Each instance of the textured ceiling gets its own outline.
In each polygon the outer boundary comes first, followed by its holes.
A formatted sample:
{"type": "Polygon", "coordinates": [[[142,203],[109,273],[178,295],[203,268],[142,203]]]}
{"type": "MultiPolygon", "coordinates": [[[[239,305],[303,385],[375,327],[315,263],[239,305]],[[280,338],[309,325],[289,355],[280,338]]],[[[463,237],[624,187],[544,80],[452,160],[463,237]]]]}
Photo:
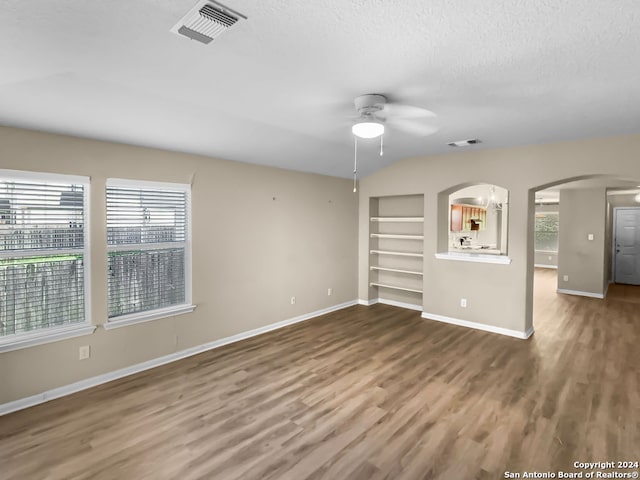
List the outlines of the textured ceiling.
{"type": "Polygon", "coordinates": [[[112,0],[105,2],[78,0],[49,0],[40,3],[6,0],[0,3],[0,124],[24,127],[346,177],[351,175],[353,148],[349,117],[354,115],[353,97],[365,93],[382,93],[397,101],[424,107],[438,113],[439,132],[429,137],[415,137],[394,130],[385,135],[386,154],[378,157],[374,140],[361,144],[360,170],[363,176],[401,158],[445,152],[447,141],[479,137],[484,143],[470,148],[488,148],[640,132],[640,2],[636,0],[486,0],[478,3],[465,0],[364,0],[264,1],[227,0],[228,6],[250,17],[207,46],[170,34],[169,29],[195,4],[195,0],[112,0]]]}

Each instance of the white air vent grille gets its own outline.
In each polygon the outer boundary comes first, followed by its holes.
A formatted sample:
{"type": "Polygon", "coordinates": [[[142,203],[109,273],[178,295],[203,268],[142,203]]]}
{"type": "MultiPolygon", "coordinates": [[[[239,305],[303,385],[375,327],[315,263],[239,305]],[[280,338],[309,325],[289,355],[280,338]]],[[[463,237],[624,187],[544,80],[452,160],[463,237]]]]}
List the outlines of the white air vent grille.
{"type": "Polygon", "coordinates": [[[216,9],[209,4],[202,7],[199,11],[200,15],[205,18],[209,19],[210,21],[218,24],[222,27],[229,27],[236,23],[238,19],[222,11],[216,9]]]}
{"type": "Polygon", "coordinates": [[[480,140],[476,138],[472,138],[474,139],[469,139],[452,142],[448,143],[447,145],[451,147],[463,147],[477,144],[482,143],[481,140],[480,140]]]}
{"type": "Polygon", "coordinates": [[[203,43],[207,44],[219,36],[236,23],[241,18],[247,19],[246,17],[212,0],[199,1],[171,30],[172,32],[203,43]]]}

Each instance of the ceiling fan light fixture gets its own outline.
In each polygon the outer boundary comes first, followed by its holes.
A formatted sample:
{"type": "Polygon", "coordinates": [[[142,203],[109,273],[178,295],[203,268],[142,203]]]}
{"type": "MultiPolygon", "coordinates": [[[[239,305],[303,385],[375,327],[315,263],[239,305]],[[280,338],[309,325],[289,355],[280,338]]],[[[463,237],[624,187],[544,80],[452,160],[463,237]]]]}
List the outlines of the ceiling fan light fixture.
{"type": "Polygon", "coordinates": [[[370,139],[378,137],[384,134],[385,128],[383,124],[379,122],[367,120],[368,121],[362,121],[357,123],[352,126],[352,133],[356,136],[360,138],[366,139],[370,139]]]}

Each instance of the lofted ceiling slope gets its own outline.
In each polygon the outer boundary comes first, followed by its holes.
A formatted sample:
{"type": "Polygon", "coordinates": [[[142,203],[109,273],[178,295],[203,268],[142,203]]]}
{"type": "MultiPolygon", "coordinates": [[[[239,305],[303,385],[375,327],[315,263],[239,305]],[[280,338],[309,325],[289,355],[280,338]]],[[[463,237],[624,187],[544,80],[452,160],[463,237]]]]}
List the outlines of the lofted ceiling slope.
{"type": "Polygon", "coordinates": [[[376,155],[377,141],[361,142],[360,172],[365,175],[402,158],[447,152],[449,141],[478,137],[484,142],[471,148],[490,148],[640,132],[640,3],[636,0],[486,0],[480,3],[463,0],[356,0],[348,2],[336,0],[227,0],[227,5],[249,17],[207,46],[170,33],[169,29],[195,4],[194,0],[111,0],[103,3],[80,0],[50,0],[40,3],[6,0],[0,6],[0,124],[160,148],[343,177],[351,175],[353,148],[350,124],[354,115],[353,98],[364,93],[383,93],[394,101],[420,106],[438,113],[439,132],[423,138],[391,130],[385,136],[385,156],[376,155]]]}

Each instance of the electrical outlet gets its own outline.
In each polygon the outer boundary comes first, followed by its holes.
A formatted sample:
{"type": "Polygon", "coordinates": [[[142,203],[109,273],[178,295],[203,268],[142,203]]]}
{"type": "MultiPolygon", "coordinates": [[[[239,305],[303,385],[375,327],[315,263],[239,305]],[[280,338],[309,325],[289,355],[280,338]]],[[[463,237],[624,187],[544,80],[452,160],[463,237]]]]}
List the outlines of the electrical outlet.
{"type": "Polygon", "coordinates": [[[90,357],[90,345],[85,345],[87,346],[83,346],[79,347],[79,360],[83,360],[91,358],[90,357]]]}
{"type": "Polygon", "coordinates": [[[466,298],[462,298],[460,301],[460,305],[462,308],[466,308],[467,306],[467,300],[466,298]]]}
{"type": "Polygon", "coordinates": [[[551,261],[552,260],[552,256],[548,256],[548,260],[551,261]]]}
{"type": "Polygon", "coordinates": [[[588,239],[589,241],[593,241],[594,239],[594,234],[590,233],[589,235],[588,233],[588,239]]]}
{"type": "Polygon", "coordinates": [[[290,305],[295,305],[296,301],[296,297],[291,297],[290,303],[292,304],[290,305]]]}
{"type": "Polygon", "coordinates": [[[331,296],[332,294],[332,288],[328,288],[327,293],[328,296],[331,296]]]}
{"type": "Polygon", "coordinates": [[[568,275],[564,275],[563,277],[563,281],[567,282],[569,281],[569,277],[568,275]]]}

